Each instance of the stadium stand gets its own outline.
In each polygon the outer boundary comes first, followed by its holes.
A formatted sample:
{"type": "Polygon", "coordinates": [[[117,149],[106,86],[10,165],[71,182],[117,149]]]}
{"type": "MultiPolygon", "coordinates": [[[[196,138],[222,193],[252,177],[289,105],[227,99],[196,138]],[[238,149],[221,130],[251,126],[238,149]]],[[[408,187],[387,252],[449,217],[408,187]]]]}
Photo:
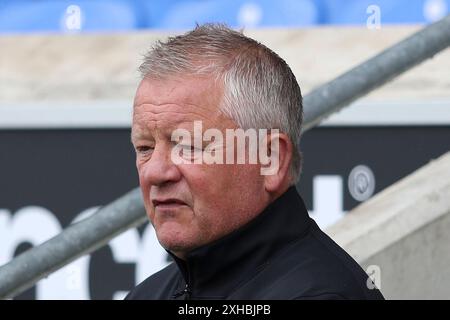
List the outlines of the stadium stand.
{"type": "Polygon", "coordinates": [[[138,4],[131,1],[109,0],[88,0],[74,1],[64,0],[26,1],[18,0],[20,1],[5,1],[0,6],[0,32],[7,33],[42,32],[61,32],[94,31],[109,30],[114,31],[138,29],[144,27],[143,21],[139,14],[138,4]]]}
{"type": "Polygon", "coordinates": [[[214,22],[223,22],[233,27],[299,27],[319,25],[365,25],[368,17],[373,13],[371,5],[376,5],[379,10],[381,23],[386,24],[407,24],[428,23],[442,18],[450,9],[450,0],[399,0],[395,1],[385,0],[281,0],[277,1],[267,0],[157,0],[153,1],[139,0],[79,0],[75,1],[61,0],[0,0],[0,33],[57,32],[126,31],[142,29],[180,29],[191,28],[195,23],[214,22]]]}

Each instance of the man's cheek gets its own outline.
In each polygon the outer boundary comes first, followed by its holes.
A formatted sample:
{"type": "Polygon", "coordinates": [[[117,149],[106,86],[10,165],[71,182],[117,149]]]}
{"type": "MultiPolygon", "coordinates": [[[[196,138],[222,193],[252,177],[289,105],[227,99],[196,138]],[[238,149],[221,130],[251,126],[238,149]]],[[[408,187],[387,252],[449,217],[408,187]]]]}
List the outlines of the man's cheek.
{"type": "Polygon", "coordinates": [[[137,170],[139,179],[139,184],[140,182],[141,186],[144,186],[144,183],[146,179],[145,180],[144,169],[142,166],[139,166],[137,170]]]}
{"type": "Polygon", "coordinates": [[[149,196],[149,192],[143,188],[142,189],[141,187],[144,206],[146,213],[149,218],[153,218],[154,214],[154,210],[153,205],[150,200],[149,196]]]}
{"type": "Polygon", "coordinates": [[[159,222],[155,214],[155,211],[153,210],[148,210],[147,213],[148,219],[149,217],[150,222],[156,230],[157,230],[159,226],[159,222]]]}

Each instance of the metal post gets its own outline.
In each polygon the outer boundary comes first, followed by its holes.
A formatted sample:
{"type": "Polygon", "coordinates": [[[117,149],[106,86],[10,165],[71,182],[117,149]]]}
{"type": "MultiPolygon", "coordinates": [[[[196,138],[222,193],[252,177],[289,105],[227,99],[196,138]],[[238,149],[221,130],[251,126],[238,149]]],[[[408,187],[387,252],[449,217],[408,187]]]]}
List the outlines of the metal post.
{"type": "MultiPolygon", "coordinates": [[[[42,244],[23,253],[0,268],[0,299],[13,297],[32,286],[39,280],[81,256],[90,253],[121,233],[146,221],[145,211],[139,189],[135,189],[100,210],[92,216],[66,229],[58,235],[42,244]]],[[[326,84],[314,90],[304,98],[305,112],[304,130],[310,129],[332,113],[339,110],[353,101],[392,79],[396,76],[446,48],[450,45],[450,15],[445,18],[427,27],[326,84]]]]}

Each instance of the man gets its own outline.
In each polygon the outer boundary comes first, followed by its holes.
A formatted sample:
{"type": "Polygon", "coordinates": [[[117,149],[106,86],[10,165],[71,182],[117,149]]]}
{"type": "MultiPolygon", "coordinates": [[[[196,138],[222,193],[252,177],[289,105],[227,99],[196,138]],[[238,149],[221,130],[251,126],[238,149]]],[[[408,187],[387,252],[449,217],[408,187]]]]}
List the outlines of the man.
{"type": "Polygon", "coordinates": [[[136,151],[136,163],[146,210],[160,243],[172,257],[175,262],[159,272],[151,276],[129,293],[126,299],[382,299],[380,292],[367,286],[368,277],[355,261],[321,231],[309,216],[302,200],[295,188],[301,170],[301,155],[299,151],[299,140],[302,118],[302,96],[295,77],[286,62],[265,46],[221,25],[208,24],[197,27],[192,31],[156,44],[148,53],[140,69],[143,76],[135,97],[132,130],[132,142],[136,151]],[[245,135],[240,144],[236,141],[245,129],[245,135]],[[256,153],[259,157],[256,161],[249,161],[256,153]],[[228,139],[230,132],[236,135],[228,139]]]}

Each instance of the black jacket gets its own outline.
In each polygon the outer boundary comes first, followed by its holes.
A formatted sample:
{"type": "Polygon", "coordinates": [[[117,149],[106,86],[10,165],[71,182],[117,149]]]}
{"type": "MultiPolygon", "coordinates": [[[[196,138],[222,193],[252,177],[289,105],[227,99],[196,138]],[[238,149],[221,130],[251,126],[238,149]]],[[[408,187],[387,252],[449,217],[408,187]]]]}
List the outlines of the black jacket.
{"type": "Polygon", "coordinates": [[[125,299],[384,299],[378,289],[368,289],[367,282],[368,276],[350,256],[323,232],[309,216],[304,204],[295,187],[291,187],[251,222],[219,240],[191,251],[185,261],[172,255],[175,262],[148,278],[131,291],[125,299]]]}

